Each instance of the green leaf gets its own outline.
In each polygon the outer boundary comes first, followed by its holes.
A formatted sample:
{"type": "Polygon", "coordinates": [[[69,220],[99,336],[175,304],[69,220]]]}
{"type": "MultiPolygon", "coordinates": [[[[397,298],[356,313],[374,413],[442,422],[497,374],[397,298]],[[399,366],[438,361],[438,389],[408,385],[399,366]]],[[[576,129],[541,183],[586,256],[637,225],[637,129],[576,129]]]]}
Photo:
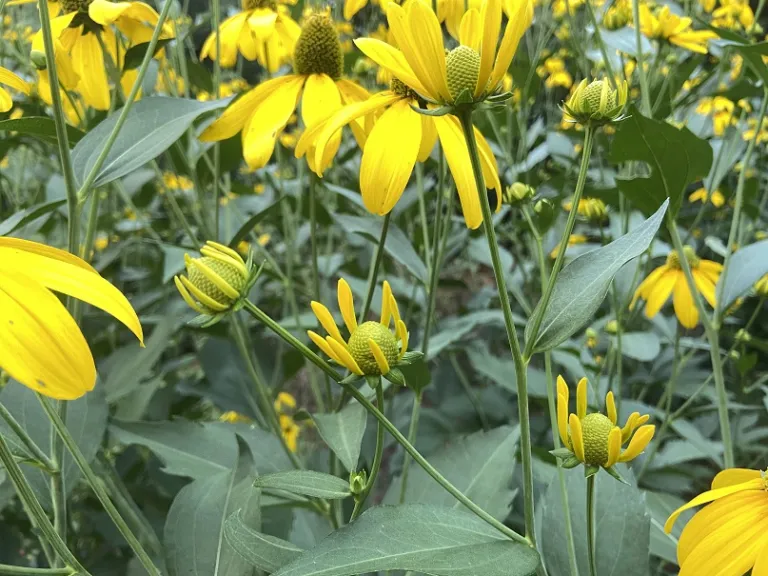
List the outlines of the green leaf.
{"type": "Polygon", "coordinates": [[[648,216],[654,213],[666,198],[670,199],[670,214],[675,217],[680,207],[685,189],[689,184],[706,176],[709,172],[713,157],[711,146],[684,127],[679,129],[666,122],[645,117],[632,106],[629,111],[630,117],[620,123],[611,148],[611,162],[641,161],[647,164],[651,172],[648,177],[637,176],[630,179],[617,179],[617,184],[621,192],[625,194],[635,206],[648,216]]]}
{"type": "MultiPolygon", "coordinates": [[[[140,43],[129,48],[125,53],[123,64],[123,71],[135,69],[141,65],[149,46],[150,42],[140,43]]],[[[158,39],[153,55],[153,56],[161,50],[170,42],[170,38],[158,39]]]]}
{"type": "MultiPolygon", "coordinates": [[[[385,251],[393,258],[399,262],[416,278],[426,285],[428,281],[426,267],[405,234],[398,228],[394,224],[390,223],[385,244],[385,251]]],[[[337,214],[335,217],[340,226],[349,233],[355,233],[361,235],[377,244],[380,238],[383,219],[376,217],[360,217],[342,214],[337,214]]]]}
{"type": "Polygon", "coordinates": [[[313,414],[312,418],[320,435],[329,447],[336,455],[349,472],[356,470],[367,421],[367,413],[364,407],[355,400],[338,412],[326,414],[313,414]]]}
{"type": "MultiPolygon", "coordinates": [[[[33,137],[45,143],[52,144],[56,144],[58,140],[56,134],[55,124],[53,120],[47,117],[40,117],[32,116],[0,121],[0,131],[15,132],[33,137]]],[[[67,130],[68,142],[72,146],[79,142],[86,134],[78,129],[68,125],[67,130]]]]}
{"type": "MultiPolygon", "coordinates": [[[[222,108],[228,104],[228,100],[201,102],[186,99],[159,97],[146,97],[134,104],[127,116],[126,120],[97,175],[92,187],[102,186],[133,171],[161,154],[180,138],[198,117],[207,112],[222,108]]],[[[72,164],[78,185],[82,185],[105,146],[108,138],[117,121],[119,112],[111,115],[87,134],[75,147],[72,153],[72,164]]]]}
{"type": "MultiPolygon", "coordinates": [[[[487,432],[481,431],[455,440],[429,458],[431,464],[464,494],[499,520],[506,519],[516,492],[510,487],[514,473],[516,448],[519,432],[517,428],[503,426],[487,432]]],[[[447,492],[439,488],[432,477],[421,468],[413,466],[410,471],[406,492],[406,502],[458,507],[463,506],[447,492]]],[[[382,503],[389,504],[399,503],[402,480],[399,476],[392,483],[382,503]]]]}
{"type": "MultiPolygon", "coordinates": [[[[432,336],[429,343],[430,357],[435,357],[445,348],[459,341],[477,327],[485,327],[492,325],[504,328],[504,316],[500,309],[473,312],[460,317],[449,317],[439,323],[440,331],[432,336]]],[[[517,325],[525,325],[526,320],[514,314],[513,319],[517,325]]],[[[415,343],[409,346],[413,349],[421,349],[421,343],[415,343]]]]}
{"type": "Polygon", "coordinates": [[[184,255],[190,252],[190,250],[164,243],[159,245],[163,253],[163,270],[162,283],[166,284],[176,275],[182,272],[185,268],[184,255]]]}
{"type": "Polygon", "coordinates": [[[408,504],[395,507],[386,506],[369,509],[353,522],[331,534],[316,546],[276,572],[275,576],[348,576],[386,570],[410,570],[438,576],[529,576],[536,572],[540,558],[535,550],[525,545],[513,542],[483,521],[465,510],[420,504],[408,504]]]}
{"type": "Polygon", "coordinates": [[[157,422],[130,422],[113,420],[109,429],[115,438],[125,444],[139,444],[152,450],[164,463],[164,471],[169,474],[190,477],[195,479],[204,478],[223,471],[228,471],[234,466],[237,459],[237,443],[234,431],[214,424],[203,425],[182,420],[157,422]]]}
{"type": "Polygon", "coordinates": [[[730,260],[727,275],[721,275],[716,288],[717,299],[720,304],[722,310],[726,310],[736,299],[748,290],[764,275],[768,273],[768,240],[763,240],[740,249],[733,254],[730,260]]]}
{"type": "MultiPolygon", "coordinates": [[[[630,469],[620,471],[633,485],[625,485],[601,470],[595,477],[596,497],[596,573],[602,576],[644,576],[648,575],[649,555],[650,519],[647,513],[643,494],[634,486],[635,481],[630,469]]],[[[559,479],[554,475],[539,508],[540,520],[537,524],[540,531],[539,543],[543,559],[549,574],[570,574],[564,515],[559,479]]],[[[589,574],[586,534],[586,483],[583,472],[579,468],[565,472],[569,509],[572,523],[579,574],[589,574]]]]}
{"type": "MultiPolygon", "coordinates": [[[[665,199],[662,204],[651,217],[630,232],[607,245],[577,257],[562,270],[558,276],[548,305],[545,311],[533,350],[542,351],[551,349],[564,341],[592,318],[604,299],[614,275],[629,261],[639,256],[648,249],[664,217],[669,201],[665,199]]],[[[531,338],[532,322],[526,326],[525,336],[527,341],[531,338]]],[[[538,304],[532,315],[538,314],[538,304]]]]}
{"type": "Polygon", "coordinates": [[[254,567],[267,573],[272,573],[301,556],[302,550],[289,542],[276,537],[261,533],[248,526],[244,521],[242,510],[229,516],[226,521],[224,533],[227,541],[242,557],[254,567]]]}
{"type": "Polygon", "coordinates": [[[342,499],[350,496],[349,482],[325,473],[308,470],[291,470],[272,474],[258,476],[252,484],[258,488],[267,488],[284,490],[295,494],[326,499],[342,499]]]}
{"type": "MultiPolygon", "coordinates": [[[[659,338],[655,333],[649,332],[630,332],[622,334],[621,338],[622,346],[622,354],[627,357],[646,362],[652,361],[658,358],[661,348],[661,343],[659,338]]],[[[616,337],[612,337],[615,343],[617,341],[616,337]]]]}
{"type": "Polygon", "coordinates": [[[251,231],[261,222],[268,217],[273,217],[281,202],[285,200],[289,196],[282,196],[269,206],[254,215],[245,222],[237,231],[228,243],[229,247],[236,248],[239,243],[246,238],[251,231]]]}
{"type": "Polygon", "coordinates": [[[686,511],[673,527],[672,532],[668,535],[664,530],[664,524],[673,511],[683,505],[685,501],[675,495],[652,492],[645,492],[647,508],[651,517],[650,550],[651,554],[677,566],[677,545],[684,526],[693,514],[694,510],[686,511]]]}
{"type": "Polygon", "coordinates": [[[65,204],[66,200],[56,200],[54,201],[38,204],[24,210],[19,211],[0,223],[0,236],[5,236],[12,233],[19,228],[55,210],[59,207],[65,204]]]}

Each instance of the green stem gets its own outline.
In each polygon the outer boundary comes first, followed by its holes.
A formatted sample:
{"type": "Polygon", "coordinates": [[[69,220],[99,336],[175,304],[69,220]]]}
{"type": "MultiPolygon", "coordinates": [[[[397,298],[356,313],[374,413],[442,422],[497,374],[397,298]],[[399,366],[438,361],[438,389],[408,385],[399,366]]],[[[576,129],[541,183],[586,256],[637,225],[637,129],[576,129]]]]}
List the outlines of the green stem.
{"type": "Polygon", "coordinates": [[[51,460],[31,438],[24,429],[2,403],[0,403],[0,417],[2,417],[14,433],[21,441],[33,457],[50,473],[54,473],[56,468],[51,460]]]}
{"type": "Polygon", "coordinates": [[[460,502],[476,515],[513,540],[531,546],[531,541],[503,524],[474,503],[444,477],[429,463],[386,417],[383,413],[379,410],[354,386],[344,381],[342,376],[325,361],[260,309],[248,300],[244,300],[244,308],[258,320],[264,324],[286,342],[298,351],[335,381],[342,385],[347,393],[365,407],[367,411],[375,417],[393,437],[427,473],[460,502]]]}
{"type": "Polygon", "coordinates": [[[585,128],[582,158],[576,186],[572,200],[572,205],[568,216],[555,261],[547,284],[541,299],[534,312],[534,317],[531,321],[531,327],[530,336],[526,341],[525,349],[523,355],[527,362],[530,359],[546,309],[552,294],[557,277],[563,265],[569,239],[574,228],[578,210],[578,206],[584,190],[593,141],[593,128],[587,124],[585,128]]]}
{"type": "Polygon", "coordinates": [[[383,259],[385,245],[391,216],[391,211],[384,216],[379,241],[376,247],[372,264],[369,273],[367,284],[367,293],[365,303],[360,315],[359,323],[365,322],[369,312],[375,290],[380,266],[383,259]]]}
{"type": "Polygon", "coordinates": [[[78,573],[69,567],[59,568],[36,568],[15,566],[3,564],[0,564],[0,576],[73,576],[78,573]]]}
{"type": "Polygon", "coordinates": [[[128,526],[110,499],[101,479],[97,476],[75,442],[69,431],[57,412],[44,397],[38,394],[38,398],[56,431],[88,483],[99,500],[107,514],[121,533],[146,571],[152,576],[160,576],[161,572],[154,564],[152,560],[139,541],[128,526]]]}
{"type": "Polygon", "coordinates": [[[595,557],[595,507],[595,483],[596,473],[587,478],[586,485],[587,526],[587,539],[590,576],[597,576],[595,557]]]}
{"type": "Polygon", "coordinates": [[[309,188],[309,202],[310,224],[310,236],[312,263],[312,277],[313,295],[314,299],[319,301],[321,297],[320,292],[320,286],[318,262],[317,229],[316,200],[317,202],[316,183],[316,176],[310,172],[309,179],[310,179],[309,188]]]}
{"type": "Polygon", "coordinates": [[[459,115],[473,170],[483,216],[484,229],[494,271],[509,344],[515,366],[518,402],[519,422],[521,433],[521,444],[520,449],[523,468],[523,489],[526,538],[535,546],[535,521],[532,458],[527,382],[527,364],[523,357],[512,315],[510,303],[493,224],[492,214],[483,176],[479,153],[472,123],[472,108],[464,111],[459,115]]]}
{"type": "Polygon", "coordinates": [[[640,22],[639,8],[640,0],[632,0],[632,9],[635,35],[636,55],[637,68],[639,73],[642,108],[643,114],[648,117],[652,117],[652,112],[648,80],[644,66],[644,57],[642,49],[642,36],[640,22]]]}
{"type": "MultiPolygon", "coordinates": [[[[383,455],[384,439],[384,427],[381,422],[378,422],[374,458],[365,488],[356,500],[352,514],[350,518],[350,522],[354,520],[359,516],[363,509],[364,504],[374,484],[380,470],[383,455]]],[[[384,414],[384,402],[383,387],[380,380],[376,390],[377,407],[384,414]]]]}
{"type": "MultiPolygon", "coordinates": [[[[64,447],[53,426],[50,430],[50,456],[54,471],[49,478],[54,525],[55,530],[66,543],[67,537],[67,506],[65,481],[63,471],[64,447]]],[[[66,422],[68,403],[64,400],[55,401],[57,413],[62,422],[66,422]]],[[[54,568],[59,567],[56,561],[54,568]]],[[[63,561],[63,557],[58,559],[63,561]]]]}
{"type": "MultiPolygon", "coordinates": [[[[211,0],[212,12],[212,27],[215,32],[215,48],[216,52],[213,64],[213,82],[214,98],[218,100],[220,97],[220,89],[221,67],[220,61],[221,41],[220,18],[220,0],[211,0]]],[[[219,230],[219,222],[220,204],[219,197],[220,187],[219,183],[220,173],[220,146],[218,142],[214,142],[213,147],[214,164],[213,171],[213,194],[214,209],[213,213],[214,217],[213,229],[215,239],[218,240],[219,230]]]]}
{"type": "Polygon", "coordinates": [[[89,572],[83,567],[68,548],[64,541],[55,529],[36,497],[33,491],[15,460],[4,437],[0,433],[0,460],[3,464],[27,512],[34,527],[40,531],[41,535],[51,546],[56,554],[66,564],[84,576],[90,576],[89,572]]]}
{"type": "MultiPolygon", "coordinates": [[[[420,408],[422,400],[422,390],[413,395],[414,397],[408,435],[408,442],[415,445],[420,415],[420,408]]],[[[401,477],[401,483],[399,499],[400,504],[405,503],[411,458],[406,454],[403,460],[403,465],[401,477]]]]}

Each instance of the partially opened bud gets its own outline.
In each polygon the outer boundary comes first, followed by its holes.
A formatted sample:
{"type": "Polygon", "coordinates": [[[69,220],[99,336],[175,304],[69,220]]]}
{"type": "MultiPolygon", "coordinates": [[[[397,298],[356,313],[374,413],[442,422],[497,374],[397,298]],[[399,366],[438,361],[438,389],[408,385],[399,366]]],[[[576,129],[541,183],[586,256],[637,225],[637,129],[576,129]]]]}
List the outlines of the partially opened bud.
{"type": "Polygon", "coordinates": [[[504,190],[503,197],[504,204],[514,204],[525,201],[533,197],[535,193],[535,188],[520,182],[516,182],[504,190]]]}
{"type": "Polygon", "coordinates": [[[623,82],[617,89],[613,88],[608,80],[595,80],[588,85],[585,79],[579,84],[563,107],[566,113],[579,123],[597,125],[604,124],[619,120],[627,101],[627,83],[623,82]]]}

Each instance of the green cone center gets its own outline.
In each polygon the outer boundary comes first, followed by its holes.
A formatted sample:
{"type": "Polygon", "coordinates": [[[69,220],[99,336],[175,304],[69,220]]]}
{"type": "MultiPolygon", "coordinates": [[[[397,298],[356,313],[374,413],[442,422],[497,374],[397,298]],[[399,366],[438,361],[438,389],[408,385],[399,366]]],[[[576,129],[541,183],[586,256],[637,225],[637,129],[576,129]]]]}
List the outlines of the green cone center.
{"type": "Polygon", "coordinates": [[[368,340],[372,339],[378,345],[391,368],[396,364],[399,352],[397,340],[392,332],[379,322],[369,321],[358,326],[351,336],[348,342],[349,351],[365,375],[380,375],[381,371],[369,346],[368,340]]]}
{"type": "Polygon", "coordinates": [[[212,299],[224,305],[232,304],[233,300],[228,296],[199,270],[195,264],[198,261],[209,268],[224,280],[228,284],[239,292],[244,288],[246,280],[238,269],[231,265],[211,257],[202,257],[192,261],[189,265],[187,271],[189,280],[199,289],[212,299]]]}
{"type": "Polygon", "coordinates": [[[480,55],[470,47],[462,45],[450,51],[446,58],[447,83],[450,94],[453,100],[457,100],[463,92],[468,91],[470,96],[473,96],[479,75],[481,60],[480,55]]]}
{"type": "Polygon", "coordinates": [[[614,426],[612,422],[605,415],[598,413],[591,413],[581,420],[584,446],[585,463],[594,466],[602,466],[606,464],[608,460],[608,441],[609,435],[614,426]]]}

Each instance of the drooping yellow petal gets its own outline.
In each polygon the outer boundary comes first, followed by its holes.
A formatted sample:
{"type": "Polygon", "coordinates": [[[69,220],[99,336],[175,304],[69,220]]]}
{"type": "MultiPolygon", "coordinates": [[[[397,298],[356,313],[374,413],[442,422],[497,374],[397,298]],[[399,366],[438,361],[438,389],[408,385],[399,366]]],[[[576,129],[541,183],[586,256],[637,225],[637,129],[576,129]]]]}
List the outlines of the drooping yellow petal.
{"type": "Polygon", "coordinates": [[[329,357],[334,361],[341,364],[340,360],[328,343],[325,339],[315,332],[311,330],[308,330],[307,333],[311,340],[329,357]]]}
{"type": "MultiPolygon", "coordinates": [[[[237,61],[238,40],[243,30],[246,29],[246,23],[248,16],[248,12],[239,12],[239,13],[225,20],[220,24],[221,38],[219,42],[221,50],[220,59],[220,63],[222,67],[229,68],[233,67],[237,61]]],[[[212,32],[206,39],[201,50],[200,59],[210,58],[212,60],[216,58],[216,33],[212,32]]],[[[255,56],[247,53],[246,58],[253,60],[255,56]]]]}
{"type": "Polygon", "coordinates": [[[275,33],[275,26],[278,16],[277,12],[269,8],[257,8],[250,12],[247,22],[249,28],[255,39],[263,42],[275,33]]]}
{"type": "Polygon", "coordinates": [[[588,382],[586,377],[582,377],[577,385],[577,410],[576,414],[581,421],[587,415],[587,409],[588,401],[587,397],[588,391],[588,382]]]}
{"type": "Polygon", "coordinates": [[[655,425],[644,425],[639,428],[632,437],[629,445],[625,451],[619,456],[619,462],[626,462],[635,458],[640,454],[641,454],[651,440],[655,432],[655,425]]]}
{"type": "Polygon", "coordinates": [[[326,306],[316,301],[311,301],[311,307],[319,322],[330,336],[340,342],[345,342],[332,315],[326,306]]]}
{"type": "Polygon", "coordinates": [[[482,39],[483,37],[483,27],[480,14],[476,9],[471,9],[463,14],[461,21],[459,35],[459,39],[461,44],[472,48],[475,52],[480,53],[482,39]]]}
{"type": "Polygon", "coordinates": [[[477,128],[473,127],[478,148],[485,186],[494,190],[496,194],[496,213],[501,209],[502,192],[503,192],[498,172],[498,167],[495,156],[485,138],[477,128]]]}
{"type": "Polygon", "coordinates": [[[401,320],[396,323],[396,331],[397,335],[401,342],[401,348],[398,356],[398,360],[402,359],[402,358],[408,349],[409,339],[409,334],[406,326],[404,322],[401,320]]]}
{"type": "Polygon", "coordinates": [[[768,576],[768,541],[762,547],[758,554],[753,568],[752,569],[752,576],[768,576]]]}
{"type": "Polygon", "coordinates": [[[585,462],[583,435],[581,423],[576,414],[571,414],[569,418],[569,425],[572,448],[575,455],[579,461],[585,462]]]}
{"type": "MultiPolygon", "coordinates": [[[[330,77],[324,74],[310,74],[304,86],[304,92],[301,105],[302,118],[306,127],[310,128],[326,120],[341,108],[341,97],[339,91],[334,82],[330,77]]],[[[324,147],[322,156],[308,156],[307,161],[313,171],[321,174],[330,164],[337,152],[341,141],[341,133],[337,131],[324,147]],[[313,166],[319,159],[321,166],[313,166]]]]}
{"type": "Polygon", "coordinates": [[[488,84],[488,90],[493,91],[498,87],[508,70],[516,52],[520,40],[525,32],[531,24],[534,12],[532,0],[511,0],[516,5],[515,13],[509,15],[509,19],[506,26],[504,34],[497,53],[496,59],[488,84]]]}
{"type": "Polygon", "coordinates": [[[30,85],[12,72],[4,68],[0,67],[0,84],[3,84],[26,95],[30,94],[30,85]]]}
{"type": "Polygon", "coordinates": [[[693,297],[684,274],[681,271],[677,276],[674,288],[673,301],[675,313],[682,326],[689,329],[695,328],[698,324],[699,314],[693,300],[693,297]]]}
{"type": "Polygon", "coordinates": [[[621,431],[618,427],[614,427],[610,432],[608,438],[608,459],[605,465],[606,468],[610,468],[617,463],[621,452],[621,431]]]}
{"type": "Polygon", "coordinates": [[[480,97],[485,90],[492,72],[494,65],[502,18],[502,13],[501,0],[484,0],[480,14],[480,20],[482,23],[482,36],[480,50],[480,65],[478,77],[474,93],[475,98],[480,97]]]}
{"type": "MultiPolygon", "coordinates": [[[[762,478],[762,472],[759,470],[746,469],[740,468],[731,468],[719,472],[712,481],[711,488],[713,490],[744,483],[755,479],[762,478]]],[[[766,497],[768,503],[768,494],[766,497]]]]}
{"type": "MultiPolygon", "coordinates": [[[[364,88],[355,82],[343,78],[336,81],[336,85],[340,93],[345,106],[358,103],[363,102],[371,98],[370,93],[364,88]]],[[[370,114],[364,117],[360,117],[349,123],[351,129],[359,147],[363,148],[368,134],[373,126],[374,115],[370,114]]]]}
{"type": "Polygon", "coordinates": [[[413,70],[401,51],[382,41],[371,38],[359,38],[354,41],[355,45],[369,58],[385,69],[420,94],[428,96],[430,93],[413,70]]]}
{"type": "Polygon", "coordinates": [[[326,339],[328,343],[340,361],[340,363],[352,372],[358,375],[362,375],[364,374],[355,360],[345,346],[339,341],[329,336],[326,339]]]}
{"type": "Polygon", "coordinates": [[[13,102],[11,96],[4,88],[0,87],[0,112],[7,112],[13,108],[13,102]]]}
{"type": "Polygon", "coordinates": [[[649,285],[646,299],[645,314],[646,318],[652,318],[657,314],[669,298],[680,275],[677,270],[670,269],[658,276],[658,278],[654,285],[649,285]]]}
{"type": "Polygon", "coordinates": [[[16,270],[14,274],[0,273],[0,341],[0,366],[19,382],[48,397],[72,401],[93,389],[96,379],[96,370],[90,350],[76,323],[56,296],[35,281],[16,270]]]}
{"type": "Polygon", "coordinates": [[[369,350],[370,350],[377,364],[382,375],[385,375],[389,373],[390,369],[389,363],[378,345],[373,339],[369,338],[368,341],[369,350]]]}
{"type": "Polygon", "coordinates": [[[613,392],[609,391],[606,396],[606,409],[607,415],[609,419],[615,426],[617,422],[617,412],[613,392]]]}
{"type": "Polygon", "coordinates": [[[102,48],[95,33],[81,34],[72,47],[70,54],[74,71],[81,78],[78,87],[79,91],[88,105],[98,110],[108,110],[110,106],[110,88],[102,48]]]}
{"type": "Polygon", "coordinates": [[[431,117],[425,115],[421,115],[422,125],[422,136],[419,151],[417,158],[418,162],[425,162],[430,156],[434,148],[438,138],[437,130],[431,117]]]}
{"type": "Polygon", "coordinates": [[[641,283],[636,290],[629,306],[630,311],[634,308],[636,301],[641,298],[648,300],[650,291],[661,276],[665,274],[669,269],[667,265],[662,265],[651,272],[641,283]]]}
{"type": "Polygon", "coordinates": [[[569,399],[569,393],[567,385],[561,375],[558,375],[557,382],[557,414],[558,430],[561,441],[564,446],[568,447],[568,421],[569,399]]]}
{"type": "Polygon", "coordinates": [[[378,120],[367,139],[361,162],[360,173],[360,188],[365,207],[372,213],[382,216],[389,213],[402,195],[415,165],[421,142],[421,116],[412,110],[408,100],[403,99],[392,104],[378,120]]]}
{"type": "Polygon", "coordinates": [[[716,293],[715,284],[708,278],[706,274],[697,269],[692,269],[691,271],[696,286],[698,290],[704,297],[713,309],[716,304],[716,293]]]}
{"type": "Polygon", "coordinates": [[[337,287],[338,301],[340,310],[346,326],[350,334],[357,328],[357,323],[354,306],[352,291],[348,283],[343,278],[339,280],[337,287]]]}

